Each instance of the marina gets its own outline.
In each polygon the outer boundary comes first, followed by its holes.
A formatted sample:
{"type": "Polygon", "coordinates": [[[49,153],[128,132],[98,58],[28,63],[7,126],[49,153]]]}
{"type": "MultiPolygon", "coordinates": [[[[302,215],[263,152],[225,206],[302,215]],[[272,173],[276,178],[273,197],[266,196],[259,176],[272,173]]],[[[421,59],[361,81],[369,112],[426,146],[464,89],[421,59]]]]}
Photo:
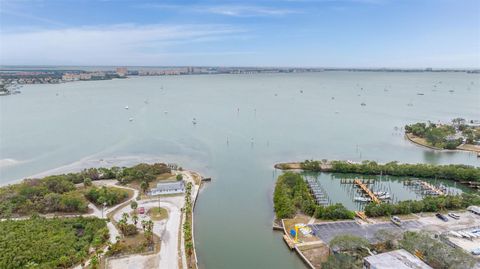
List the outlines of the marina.
{"type": "Polygon", "coordinates": [[[350,174],[329,173],[323,172],[318,173],[310,172],[302,172],[308,183],[319,191],[312,192],[317,200],[316,193],[320,198],[329,196],[328,204],[342,203],[351,210],[363,210],[364,206],[369,202],[382,203],[395,203],[405,200],[419,200],[429,196],[435,196],[449,194],[459,194],[463,192],[472,192],[473,190],[463,184],[444,180],[426,179],[417,179],[406,177],[384,176],[369,176],[350,174]]]}

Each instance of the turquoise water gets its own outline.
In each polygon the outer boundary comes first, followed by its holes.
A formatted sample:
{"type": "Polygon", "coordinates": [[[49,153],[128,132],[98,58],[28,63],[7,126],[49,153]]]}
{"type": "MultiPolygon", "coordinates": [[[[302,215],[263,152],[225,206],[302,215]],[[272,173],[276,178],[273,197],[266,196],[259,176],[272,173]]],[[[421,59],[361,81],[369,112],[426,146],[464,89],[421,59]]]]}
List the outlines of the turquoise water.
{"type": "MultiPolygon", "coordinates": [[[[0,98],[0,180],[3,184],[48,170],[74,163],[74,167],[95,163],[99,165],[112,163],[127,156],[137,156],[136,161],[157,159],[169,162],[177,162],[186,168],[198,171],[214,179],[202,190],[195,214],[195,235],[201,268],[304,268],[302,262],[284,246],[280,234],[271,231],[273,215],[271,198],[275,180],[280,172],[272,169],[275,162],[308,159],[348,159],[356,161],[367,159],[383,162],[395,160],[403,162],[480,164],[474,154],[462,152],[435,152],[410,144],[396,128],[418,121],[447,121],[454,117],[480,120],[480,76],[472,74],[453,73],[323,72],[324,73],[138,77],[124,80],[77,82],[54,85],[27,85],[22,90],[22,94],[0,98]],[[192,125],[193,117],[198,122],[192,125]]],[[[339,192],[333,195],[340,200],[344,199],[345,193],[339,192]]]]}

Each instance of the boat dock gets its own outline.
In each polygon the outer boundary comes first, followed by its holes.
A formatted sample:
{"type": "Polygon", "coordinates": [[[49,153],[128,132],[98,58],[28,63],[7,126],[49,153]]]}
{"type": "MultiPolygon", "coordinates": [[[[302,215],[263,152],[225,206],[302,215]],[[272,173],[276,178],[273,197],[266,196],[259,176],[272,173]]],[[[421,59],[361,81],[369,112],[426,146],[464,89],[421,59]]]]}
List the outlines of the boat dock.
{"type": "Polygon", "coordinates": [[[404,185],[409,186],[413,186],[411,187],[415,188],[424,195],[434,196],[439,195],[445,195],[447,190],[446,188],[441,186],[439,187],[422,180],[406,180],[408,181],[404,181],[404,185]]]}
{"type": "MultiPolygon", "coordinates": [[[[355,181],[355,180],[359,180],[357,179],[341,179],[340,182],[342,184],[356,184],[355,181]]],[[[364,179],[360,180],[362,183],[367,185],[374,184],[375,182],[375,180],[373,179],[364,179]]]]}
{"type": "Polygon", "coordinates": [[[306,179],[307,183],[314,197],[317,204],[322,205],[328,205],[330,202],[325,190],[324,189],[315,179],[306,179]]]}
{"type": "Polygon", "coordinates": [[[378,204],[381,203],[380,199],[368,188],[367,184],[363,183],[361,180],[355,178],[354,183],[355,184],[359,187],[370,197],[372,201],[378,204]]]}

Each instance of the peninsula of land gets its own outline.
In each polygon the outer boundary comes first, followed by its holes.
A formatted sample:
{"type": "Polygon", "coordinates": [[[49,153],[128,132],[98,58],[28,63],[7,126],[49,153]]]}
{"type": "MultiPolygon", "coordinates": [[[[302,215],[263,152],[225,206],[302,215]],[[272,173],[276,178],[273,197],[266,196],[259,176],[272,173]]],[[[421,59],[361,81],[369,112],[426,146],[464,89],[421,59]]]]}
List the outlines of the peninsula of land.
{"type": "Polygon", "coordinates": [[[203,178],[197,173],[184,170],[176,164],[155,163],[151,164],[142,163],[131,167],[89,168],[79,172],[47,176],[36,179],[26,179],[19,183],[0,187],[0,244],[6,247],[0,255],[0,268],[29,268],[34,265],[43,268],[128,268],[132,265],[136,268],[198,268],[193,235],[193,210],[203,178]],[[61,240],[63,245],[55,247],[57,240],[61,240]],[[55,227],[53,230],[46,227],[55,227]]]}
{"type": "Polygon", "coordinates": [[[477,153],[480,157],[480,122],[475,120],[468,121],[461,118],[456,118],[451,121],[451,123],[444,123],[420,122],[408,125],[405,126],[405,137],[410,141],[416,144],[435,150],[462,150],[477,153]]]}

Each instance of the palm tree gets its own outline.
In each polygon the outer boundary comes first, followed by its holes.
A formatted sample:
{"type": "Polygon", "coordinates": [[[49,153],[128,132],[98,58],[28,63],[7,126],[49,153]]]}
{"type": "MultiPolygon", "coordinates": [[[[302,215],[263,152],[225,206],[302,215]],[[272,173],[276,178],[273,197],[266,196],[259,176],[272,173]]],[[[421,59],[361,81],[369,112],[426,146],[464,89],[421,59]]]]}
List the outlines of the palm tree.
{"type": "Polygon", "coordinates": [[[124,212],[122,215],[122,221],[123,219],[125,223],[128,221],[129,215],[128,213],[124,212]]]}
{"type": "Polygon", "coordinates": [[[138,216],[137,215],[133,215],[132,217],[132,221],[133,221],[136,226],[138,221],[138,216]]]}
{"type": "Polygon", "coordinates": [[[142,188],[143,193],[147,193],[146,192],[148,189],[148,183],[145,181],[143,181],[140,185],[141,190],[142,188]]]}

